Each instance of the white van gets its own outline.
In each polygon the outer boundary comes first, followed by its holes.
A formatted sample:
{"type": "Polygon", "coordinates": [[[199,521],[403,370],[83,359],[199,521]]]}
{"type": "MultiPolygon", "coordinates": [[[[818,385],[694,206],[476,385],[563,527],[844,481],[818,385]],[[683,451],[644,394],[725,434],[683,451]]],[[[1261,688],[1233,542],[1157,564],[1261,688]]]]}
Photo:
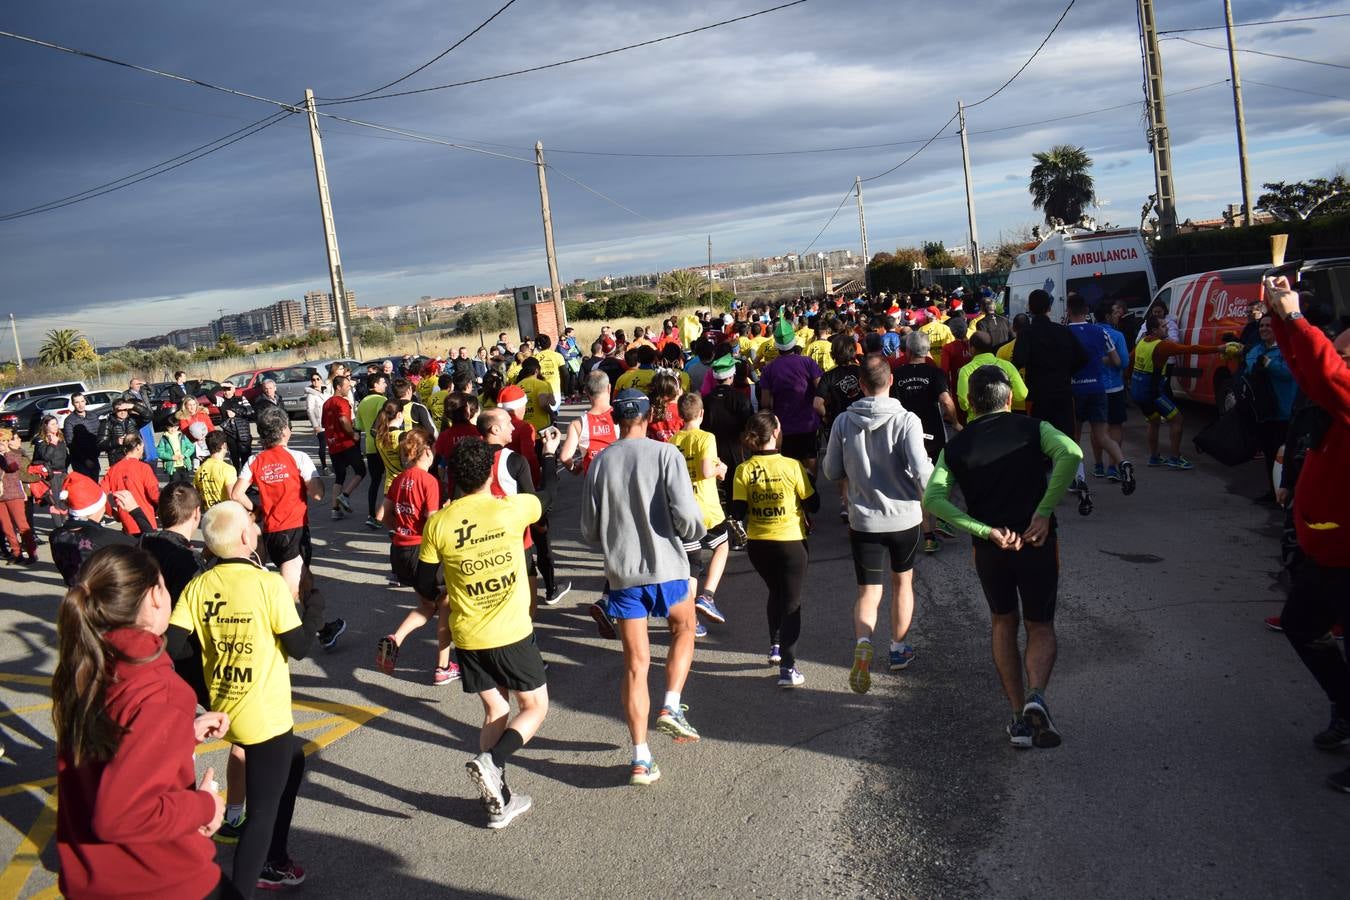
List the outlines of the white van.
{"type": "Polygon", "coordinates": [[[1120,299],[1131,309],[1146,306],[1157,289],[1150,255],[1139,229],[1113,229],[1073,234],[1056,231],[1044,239],[1037,247],[1018,256],[1006,282],[1005,306],[1008,317],[1027,312],[1027,299],[1032,290],[1043,289],[1052,296],[1060,316],[1068,293],[1075,292],[1087,299],[1090,309],[1095,310],[1102,304],[1120,299]]]}

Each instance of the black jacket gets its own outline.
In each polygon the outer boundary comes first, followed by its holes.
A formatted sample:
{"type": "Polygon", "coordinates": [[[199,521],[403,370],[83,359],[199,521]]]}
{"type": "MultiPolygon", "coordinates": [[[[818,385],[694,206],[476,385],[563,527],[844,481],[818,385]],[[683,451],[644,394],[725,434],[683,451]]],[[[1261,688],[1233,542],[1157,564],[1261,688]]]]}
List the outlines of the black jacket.
{"type": "MultiPolygon", "coordinates": [[[[165,530],[140,534],[140,546],[158,561],[172,605],[176,605],[186,584],[204,568],[201,555],[190,542],[175,532],[165,530]]],[[[201,646],[194,633],[188,641],[193,653],[185,658],[173,660],[175,671],[192,687],[200,704],[207,708],[211,707],[209,696],[205,683],[201,659],[201,646]]]]}
{"type": "MultiPolygon", "coordinates": [[[[85,560],[97,550],[105,546],[120,545],[136,546],[137,538],[124,532],[89,520],[79,519],[72,516],[50,533],[49,543],[53,560],[67,586],[73,585],[85,560]]],[[[152,527],[142,511],[136,508],[131,514],[143,531],[150,531],[152,527]]]]}
{"type": "Polygon", "coordinates": [[[254,409],[243,396],[236,395],[221,402],[220,408],[222,416],[221,423],[221,428],[226,435],[227,439],[236,444],[246,446],[251,444],[252,437],[249,423],[254,419],[254,409]],[[232,418],[227,415],[227,411],[233,411],[236,415],[232,418]]]}
{"type": "Polygon", "coordinates": [[[976,324],[976,331],[988,334],[993,342],[995,349],[1012,340],[1014,336],[1010,320],[1005,316],[994,313],[990,313],[981,318],[976,324]]]}
{"type": "Polygon", "coordinates": [[[96,415],[78,415],[73,412],[67,416],[63,426],[64,436],[69,452],[71,467],[86,474],[96,478],[100,467],[99,458],[100,453],[99,438],[101,423],[96,415]]]}
{"type": "Polygon", "coordinates": [[[1054,322],[1046,315],[1033,315],[1030,322],[1018,337],[1013,353],[1013,364],[1026,372],[1028,399],[1033,404],[1039,401],[1063,400],[1072,397],[1071,378],[1089,362],[1086,351],[1067,326],[1054,322]]]}
{"type": "Polygon", "coordinates": [[[145,423],[139,419],[134,409],[126,419],[119,419],[113,412],[101,423],[98,439],[98,447],[107,453],[110,466],[121,460],[127,453],[122,440],[128,435],[138,433],[145,423]]]}

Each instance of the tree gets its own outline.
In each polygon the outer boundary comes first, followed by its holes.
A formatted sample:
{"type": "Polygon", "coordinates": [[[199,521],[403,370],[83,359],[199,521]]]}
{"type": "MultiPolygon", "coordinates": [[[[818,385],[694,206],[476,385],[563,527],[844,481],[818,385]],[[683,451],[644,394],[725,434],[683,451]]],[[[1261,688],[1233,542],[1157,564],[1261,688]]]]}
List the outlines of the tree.
{"type": "Polygon", "coordinates": [[[1034,207],[1043,211],[1047,224],[1078,224],[1083,218],[1085,208],[1096,204],[1094,180],[1089,172],[1093,162],[1083,148],[1069,145],[1055,145],[1047,151],[1033,154],[1035,164],[1031,172],[1029,187],[1034,207]]]}
{"type": "Polygon", "coordinates": [[[77,359],[81,343],[87,344],[81,334],[75,329],[64,328],[49,330],[39,350],[39,363],[45,366],[61,365],[77,359]]]}
{"type": "Polygon", "coordinates": [[[926,267],[930,269],[957,268],[957,262],[950,252],[946,250],[943,241],[924,242],[922,249],[926,262],[926,267]]]}
{"type": "Polygon", "coordinates": [[[242,355],[242,350],[236,338],[233,334],[225,333],[217,340],[217,346],[225,357],[232,357],[242,355]]]}
{"type": "Polygon", "coordinates": [[[83,362],[94,362],[98,360],[98,355],[95,349],[86,338],[82,337],[74,344],[74,359],[83,362]]]}
{"type": "Polygon", "coordinates": [[[706,291],[707,281],[706,276],[687,269],[669,271],[661,280],[659,289],[662,293],[677,299],[680,305],[691,305],[695,303],[700,294],[706,291]]]}
{"type": "Polygon", "coordinates": [[[1263,187],[1267,191],[1258,197],[1255,205],[1258,210],[1266,211],[1283,221],[1306,220],[1312,217],[1350,211],[1350,185],[1344,175],[1338,174],[1331,178],[1316,178],[1308,181],[1289,184],[1282,182],[1263,183],[1263,187]]]}

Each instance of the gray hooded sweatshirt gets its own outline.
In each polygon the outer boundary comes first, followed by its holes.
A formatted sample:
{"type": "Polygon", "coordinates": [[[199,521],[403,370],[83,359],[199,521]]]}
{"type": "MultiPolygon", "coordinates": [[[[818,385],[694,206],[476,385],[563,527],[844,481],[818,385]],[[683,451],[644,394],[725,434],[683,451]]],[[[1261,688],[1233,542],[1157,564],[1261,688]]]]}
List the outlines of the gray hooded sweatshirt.
{"type": "Polygon", "coordinates": [[[922,422],[891,396],[865,397],[852,403],[833,423],[822,466],[823,474],[832,481],[846,476],[849,526],[855,531],[873,533],[904,531],[919,525],[922,520],[921,499],[934,467],[924,451],[922,422]]]}

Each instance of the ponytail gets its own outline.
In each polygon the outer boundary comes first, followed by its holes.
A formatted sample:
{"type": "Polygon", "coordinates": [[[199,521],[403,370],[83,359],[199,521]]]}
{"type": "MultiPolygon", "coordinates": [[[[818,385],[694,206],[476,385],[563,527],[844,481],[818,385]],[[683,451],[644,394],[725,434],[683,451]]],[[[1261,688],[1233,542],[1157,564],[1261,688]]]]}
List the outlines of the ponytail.
{"type": "Polygon", "coordinates": [[[106,641],[105,634],[116,629],[134,627],[145,594],[159,583],[160,573],[154,558],[144,551],[130,546],[111,546],[95,551],[81,568],[77,582],[67,591],[58,608],[58,661],[52,681],[52,715],[59,753],[66,752],[77,766],[87,761],[105,761],[113,757],[126,730],[108,716],[104,707],[108,684],[113,680],[113,670],[117,661],[148,662],[163,653],[163,646],[154,656],[141,660],[129,660],[106,641]]]}

